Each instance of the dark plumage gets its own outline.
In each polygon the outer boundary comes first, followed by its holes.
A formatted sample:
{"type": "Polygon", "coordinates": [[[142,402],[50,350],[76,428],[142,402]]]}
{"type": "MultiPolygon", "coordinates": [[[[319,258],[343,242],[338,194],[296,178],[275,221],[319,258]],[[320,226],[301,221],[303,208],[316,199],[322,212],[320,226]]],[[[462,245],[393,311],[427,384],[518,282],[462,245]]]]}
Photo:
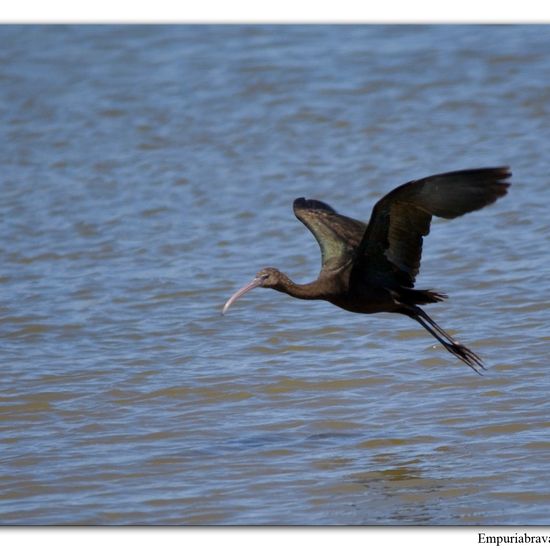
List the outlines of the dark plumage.
{"type": "Polygon", "coordinates": [[[413,289],[420,266],[423,238],[429,233],[432,216],[451,219],[487,206],[506,194],[511,174],[507,166],[450,172],[412,181],[398,187],[379,200],[374,207],[368,224],[339,214],[330,206],[318,200],[295,199],[293,207],[295,215],[313,234],[320,246],[322,258],[322,266],[318,279],[311,283],[301,285],[295,283],[275,268],[266,268],[260,271],[253,281],[234,294],[224,305],[224,313],[236,299],[257,286],[271,288],[301,299],[322,299],[351,312],[362,313],[392,312],[407,315],[419,323],[450,352],[479,373],[478,367],[485,368],[480,358],[472,351],[455,340],[418,306],[443,300],[446,295],[429,290],[413,289]]]}

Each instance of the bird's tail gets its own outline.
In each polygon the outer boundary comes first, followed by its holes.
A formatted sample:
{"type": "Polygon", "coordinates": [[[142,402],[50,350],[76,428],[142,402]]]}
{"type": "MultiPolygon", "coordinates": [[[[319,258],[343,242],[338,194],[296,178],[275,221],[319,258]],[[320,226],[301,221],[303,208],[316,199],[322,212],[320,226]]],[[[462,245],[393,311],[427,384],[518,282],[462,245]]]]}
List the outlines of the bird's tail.
{"type": "Polygon", "coordinates": [[[446,294],[430,290],[423,290],[401,287],[399,290],[399,297],[401,302],[408,305],[422,305],[432,303],[440,302],[448,298],[446,294]]]}
{"type": "Polygon", "coordinates": [[[478,374],[482,374],[479,369],[485,370],[483,363],[477,354],[456,340],[437,324],[427,313],[417,306],[409,306],[400,311],[413,319],[423,326],[426,330],[444,346],[446,350],[462,361],[474,370],[478,374]]]}

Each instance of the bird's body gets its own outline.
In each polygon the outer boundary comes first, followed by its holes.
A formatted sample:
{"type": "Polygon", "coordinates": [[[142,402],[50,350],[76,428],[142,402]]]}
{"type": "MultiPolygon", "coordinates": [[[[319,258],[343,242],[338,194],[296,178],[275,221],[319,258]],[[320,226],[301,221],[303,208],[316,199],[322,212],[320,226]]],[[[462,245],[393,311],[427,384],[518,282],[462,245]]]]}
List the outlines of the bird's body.
{"type": "Polygon", "coordinates": [[[327,204],[316,200],[296,199],[293,205],[295,216],[306,225],[319,243],[322,256],[322,268],[317,280],[306,284],[296,284],[287,276],[274,268],[265,268],[259,272],[254,280],[233,295],[224,306],[224,313],[236,299],[257,286],[272,288],[297,298],[309,300],[325,300],[350,312],[367,314],[389,312],[404,314],[418,322],[449,351],[478,372],[477,367],[485,368],[476,354],[455,340],[427,315],[419,306],[444,300],[446,295],[429,290],[413,289],[420,266],[423,237],[429,234],[432,215],[450,219],[484,207],[506,194],[509,184],[504,181],[512,175],[506,167],[449,172],[410,182],[395,189],[378,201],[373,210],[368,224],[339,214],[327,204]]]}

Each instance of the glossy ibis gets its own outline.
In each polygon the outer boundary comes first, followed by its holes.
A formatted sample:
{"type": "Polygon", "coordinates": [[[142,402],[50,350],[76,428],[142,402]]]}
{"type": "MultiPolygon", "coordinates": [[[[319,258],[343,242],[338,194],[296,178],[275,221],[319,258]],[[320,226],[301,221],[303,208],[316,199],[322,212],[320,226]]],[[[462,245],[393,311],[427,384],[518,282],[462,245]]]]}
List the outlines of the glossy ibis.
{"type": "Polygon", "coordinates": [[[241,296],[256,287],[271,288],[297,298],[308,300],[325,300],[348,311],[367,314],[389,312],[406,315],[419,323],[451,353],[478,373],[485,368],[479,356],[457,341],[444,330],[419,306],[444,300],[448,296],[431,290],[414,289],[415,279],[419,271],[423,239],[429,233],[432,216],[451,219],[487,206],[506,194],[511,173],[506,166],[449,172],[409,182],[396,188],[379,200],[374,207],[368,224],[339,214],[330,206],[318,200],[295,199],[293,206],[295,215],[312,233],[320,246],[322,257],[322,267],[317,280],[306,284],[296,284],[277,269],[270,267],[262,269],[251,282],[233,294],[223,307],[223,314],[241,296]]]}

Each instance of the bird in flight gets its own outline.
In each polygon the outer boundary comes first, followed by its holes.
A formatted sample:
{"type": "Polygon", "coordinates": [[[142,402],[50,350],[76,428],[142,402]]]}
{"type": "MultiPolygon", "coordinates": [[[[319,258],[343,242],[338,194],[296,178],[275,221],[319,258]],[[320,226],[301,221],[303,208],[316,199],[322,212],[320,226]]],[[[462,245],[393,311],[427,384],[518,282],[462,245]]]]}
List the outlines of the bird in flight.
{"type": "Polygon", "coordinates": [[[485,368],[479,356],[455,339],[435,322],[420,306],[444,300],[447,296],[443,293],[413,288],[420,266],[423,238],[429,234],[432,216],[453,219],[491,204],[507,193],[511,173],[507,166],[447,172],[408,182],[392,190],[375,204],[368,224],[339,214],[326,203],[317,200],[295,199],[293,206],[295,215],[312,233],[321,248],[322,267],[317,280],[306,284],[297,284],[276,268],[267,267],[259,271],[253,280],[232,295],[222,308],[223,315],[239,297],[256,287],[270,288],[303,300],[324,300],[350,312],[368,314],[386,312],[404,314],[419,323],[451,353],[478,373],[485,368]]]}

